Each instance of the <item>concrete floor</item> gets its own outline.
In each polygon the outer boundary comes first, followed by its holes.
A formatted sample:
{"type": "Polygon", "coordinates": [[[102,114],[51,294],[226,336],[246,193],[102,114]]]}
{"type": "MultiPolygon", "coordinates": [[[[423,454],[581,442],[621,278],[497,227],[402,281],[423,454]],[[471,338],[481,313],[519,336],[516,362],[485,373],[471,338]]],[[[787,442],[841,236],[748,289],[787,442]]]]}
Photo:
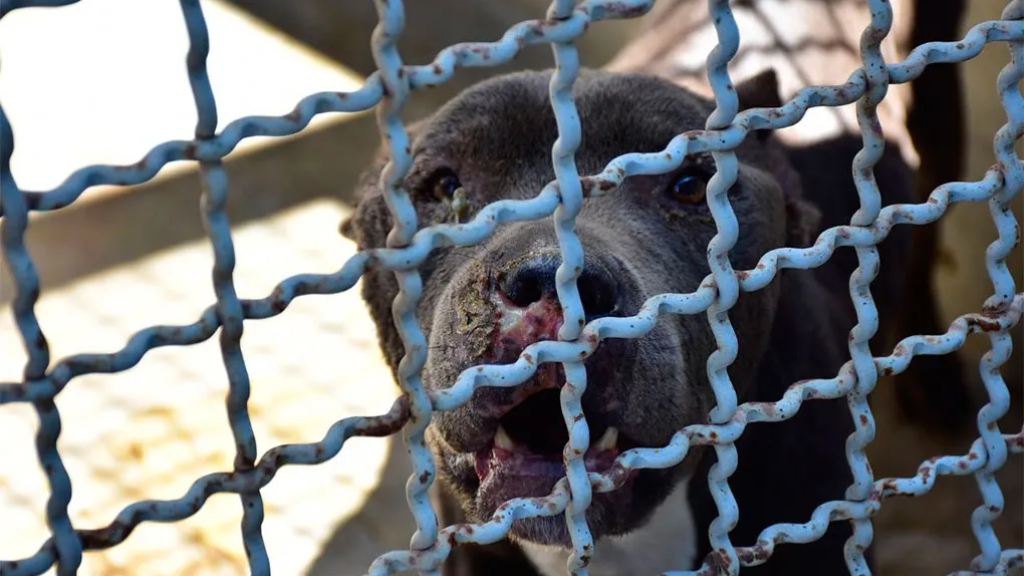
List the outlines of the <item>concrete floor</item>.
{"type": "MultiPolygon", "coordinates": [[[[155,349],[130,371],[114,375],[88,375],[73,380],[57,398],[63,429],[58,445],[74,484],[70,515],[79,528],[97,528],[109,523],[123,507],[137,500],[179,498],[199,476],[232,468],[234,448],[224,409],[225,377],[215,337],[197,346],[155,349]]],[[[251,381],[250,412],[261,452],[279,444],[318,441],[338,418],[385,413],[398,394],[378,349],[373,327],[360,300],[357,289],[335,297],[301,297],[280,317],[246,324],[242,347],[251,381]]],[[[196,241],[153,254],[145,260],[117,267],[44,294],[36,309],[55,360],[83,351],[119,350],[133,333],[152,324],[191,324],[214,299],[209,277],[213,257],[206,242],[196,241]]],[[[337,458],[322,466],[284,468],[263,492],[266,510],[264,531],[275,574],[302,574],[314,562],[338,525],[363,512],[366,499],[378,489],[389,458],[390,439],[352,439],[337,458]]],[[[144,524],[119,547],[86,555],[82,575],[121,575],[240,574],[246,566],[238,525],[242,511],[236,496],[215,495],[197,515],[179,524],[144,524]]],[[[241,298],[260,298],[270,293],[277,281],[297,273],[333,273],[356,249],[335,232],[345,207],[323,199],[234,230],[238,262],[234,278],[241,298]]],[[[49,535],[42,515],[48,488],[35,457],[32,438],[38,421],[28,404],[0,407],[0,438],[4,438],[0,485],[0,559],[30,556],[49,535]]],[[[24,358],[9,307],[0,312],[0,381],[18,381],[24,358]]]]}
{"type": "MultiPolygon", "coordinates": [[[[208,274],[211,259],[197,222],[195,179],[187,174],[38,220],[29,240],[48,275],[39,313],[57,359],[82,350],[117,350],[133,331],[157,322],[191,322],[212,299],[208,274]],[[100,253],[94,256],[56,251],[82,238],[91,238],[100,253]]],[[[126,374],[77,379],[58,403],[67,423],[60,443],[76,485],[71,514],[84,528],[105,524],[124,505],[142,497],[176,497],[200,474],[229,467],[231,443],[222,411],[223,373],[213,341],[197,347],[159,350],[126,374]]],[[[384,411],[396,392],[377,350],[373,330],[355,291],[337,297],[301,299],[280,318],[246,324],[245,351],[253,382],[253,415],[262,450],[282,442],[317,440],[336,418],[384,411]]],[[[252,220],[237,228],[239,290],[246,296],[261,296],[289,273],[334,270],[354,249],[335,233],[345,206],[311,197],[341,194],[361,165],[363,151],[354,144],[372,137],[372,118],[333,125],[281,146],[241,155],[232,166],[233,197],[250,200],[234,206],[236,221],[252,220]]],[[[413,528],[403,496],[409,465],[400,439],[354,441],[332,464],[283,472],[266,491],[268,544],[276,574],[359,575],[381,552],[406,547],[413,528]]],[[[877,519],[875,543],[882,575],[944,574],[964,567],[978,550],[970,531],[970,511],[981,502],[973,478],[942,478],[928,497],[887,502],[877,519]]],[[[234,574],[243,572],[236,499],[223,496],[185,523],[144,527],[112,551],[87,555],[88,574],[234,574]]],[[[0,467],[0,507],[7,522],[0,522],[0,558],[29,555],[46,534],[41,518],[46,492],[31,449],[33,418],[22,406],[0,408],[0,438],[13,438],[10,466],[0,467]]],[[[947,320],[976,308],[989,289],[977,257],[991,239],[991,223],[984,205],[956,207],[942,222],[950,259],[937,280],[947,320]]],[[[878,436],[869,453],[877,477],[912,475],[920,462],[934,455],[964,453],[974,437],[932,438],[902,423],[893,410],[892,389],[899,381],[882,383],[872,400],[878,422],[878,436]]],[[[969,178],[976,178],[992,163],[991,136],[1004,119],[993,90],[995,74],[1006,61],[1005,48],[996,45],[965,67],[971,120],[969,178]]],[[[1004,546],[1024,547],[1024,463],[1018,456],[999,476],[1008,505],[997,527],[1004,546]]],[[[7,310],[0,317],[0,382],[17,378],[20,349],[7,310]]],[[[969,21],[975,23],[998,15],[999,2],[973,1],[969,21]]],[[[1005,375],[1009,385],[1022,388],[1020,347],[1005,375]]],[[[1019,397],[1013,413],[1002,424],[1006,432],[1022,428],[1019,397]]],[[[987,347],[983,337],[969,342],[972,365],[987,347]]]]}

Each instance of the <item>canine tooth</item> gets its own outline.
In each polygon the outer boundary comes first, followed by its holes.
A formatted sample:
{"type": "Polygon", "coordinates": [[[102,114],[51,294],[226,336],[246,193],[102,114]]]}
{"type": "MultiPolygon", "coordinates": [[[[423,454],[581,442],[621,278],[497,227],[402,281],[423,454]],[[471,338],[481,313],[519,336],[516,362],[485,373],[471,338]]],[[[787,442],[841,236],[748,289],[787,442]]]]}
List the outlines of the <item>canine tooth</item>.
{"type": "Polygon", "coordinates": [[[605,432],[599,440],[595,447],[599,451],[609,450],[616,447],[618,438],[618,430],[614,427],[608,427],[605,432]]]}
{"type": "Polygon", "coordinates": [[[494,446],[508,450],[512,450],[514,446],[514,443],[502,426],[499,425],[494,437],[494,446]]]}

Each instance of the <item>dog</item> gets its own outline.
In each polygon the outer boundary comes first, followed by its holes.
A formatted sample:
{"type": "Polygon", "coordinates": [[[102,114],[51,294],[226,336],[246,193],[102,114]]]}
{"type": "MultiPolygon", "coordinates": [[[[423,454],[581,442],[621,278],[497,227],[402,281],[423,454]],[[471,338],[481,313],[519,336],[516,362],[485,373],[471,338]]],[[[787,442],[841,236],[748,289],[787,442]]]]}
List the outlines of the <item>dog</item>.
{"type": "MultiPolygon", "coordinates": [[[[560,255],[551,220],[501,225],[492,237],[473,247],[438,247],[421,269],[424,293],[416,314],[430,347],[422,381],[428,389],[446,389],[470,366],[512,363],[529,343],[556,339],[562,318],[554,286],[560,255]]],[[[501,199],[529,199],[554,178],[550,149],[558,134],[548,94],[551,71],[508,74],[470,87],[428,119],[409,126],[414,163],[403,184],[413,199],[421,225],[469,221],[483,206],[501,199]]],[[[612,194],[586,199],[576,224],[587,258],[578,283],[587,321],[607,316],[631,317],[651,295],[693,292],[710,271],[705,250],[716,229],[703,196],[716,167],[708,155],[696,155],[668,175],[629,177],[612,194]]],[[[483,388],[459,409],[435,413],[426,438],[439,467],[432,494],[442,523],[485,522],[503,502],[516,497],[547,495],[564,472],[561,453],[568,438],[557,395],[564,378],[560,365],[544,364],[531,379],[516,389],[483,388]]],[[[588,470],[605,471],[619,453],[634,447],[663,447],[675,432],[691,424],[705,423],[714,401],[704,363],[717,346],[705,316],[666,316],[643,338],[604,341],[586,363],[588,385],[582,401],[592,438],[585,460],[588,470]]],[[[831,135],[791,131],[787,138],[763,130],[750,135],[736,151],[740,177],[728,193],[741,231],[729,258],[737,271],[754,268],[763,254],[777,247],[807,247],[824,228],[847,223],[860,204],[849,169],[862,144],[848,126],[831,135]]],[[[856,322],[847,284],[857,259],[841,252],[816,270],[784,270],[763,290],[742,294],[729,316],[738,337],[739,355],[728,371],[741,401],[777,401],[791,384],[807,379],[834,377],[849,358],[847,335],[856,322]]],[[[728,481],[740,508],[739,523],[729,536],[736,546],[753,546],[761,530],[777,523],[806,523],[817,505],[842,498],[853,479],[842,446],[854,427],[845,400],[810,400],[787,422],[750,426],[737,443],[739,466],[728,481]]],[[[716,454],[696,446],[680,464],[667,470],[638,470],[620,490],[595,495],[586,517],[597,544],[588,569],[597,576],[695,569],[706,560],[717,563],[707,533],[718,512],[706,482],[716,454]]],[[[716,105],[699,86],[661,72],[629,67],[629,48],[607,70],[582,72],[573,90],[584,137],[575,158],[580,174],[595,174],[622,153],[661,151],[677,134],[702,128],[716,105]]],[[[443,568],[446,575],[563,575],[571,544],[563,517],[514,521],[508,539],[494,544],[456,546],[443,568]]],[[[823,538],[810,544],[778,546],[769,561],[748,571],[763,575],[846,574],[843,546],[852,532],[847,522],[832,522],[823,538]]],[[[913,152],[898,105],[880,109],[898,128],[886,132],[887,147],[874,172],[885,205],[914,201],[913,152]]],[[[387,156],[383,150],[359,182],[361,202],[341,230],[362,249],[382,248],[392,224],[378,181],[387,156]]],[[[398,287],[392,272],[369,267],[363,278],[363,291],[386,358],[395,374],[405,351],[390,312],[398,287]]],[[[881,247],[881,274],[871,291],[880,310],[893,309],[903,297],[903,274],[910,252],[910,230],[896,226],[881,247]]],[[[735,84],[741,109],[779,107],[783,102],[779,76],[769,68],[735,84]]]]}
{"type": "MultiPolygon", "coordinates": [[[[551,220],[504,225],[479,246],[438,248],[422,269],[423,296],[416,314],[430,346],[422,381],[431,390],[449,387],[461,372],[476,365],[510,363],[532,342],[555,339],[562,319],[553,283],[560,257],[551,220]]],[[[554,178],[549,149],[558,134],[548,95],[550,72],[523,72],[488,80],[463,92],[429,119],[410,127],[414,163],[404,183],[414,200],[420,223],[464,221],[486,204],[502,199],[528,199],[554,178]]],[[[587,319],[632,315],[653,294],[693,292],[710,272],[705,250],[716,229],[703,195],[716,166],[708,155],[697,155],[669,175],[628,177],[614,193],[586,200],[576,226],[586,252],[586,264],[578,283],[587,319]]],[[[434,415],[427,439],[438,463],[438,499],[443,523],[485,522],[500,504],[514,497],[547,495],[564,472],[561,453],[568,437],[557,399],[562,367],[545,364],[521,389],[479,389],[464,407],[434,415]]],[[[716,345],[705,316],[662,316],[653,332],[639,339],[606,340],[586,362],[588,386],[582,402],[592,437],[587,469],[602,471],[625,449],[664,446],[678,429],[706,421],[714,401],[704,364],[716,345]]],[[[739,356],[728,371],[742,401],[776,401],[794,381],[835,376],[847,357],[847,335],[855,320],[846,285],[848,271],[830,263],[812,271],[783,271],[766,289],[743,294],[729,314],[739,340],[739,356]]],[[[812,401],[785,423],[750,427],[737,443],[739,467],[729,482],[742,512],[731,539],[739,545],[752,545],[761,529],[779,522],[806,522],[817,505],[841,498],[852,480],[842,447],[854,424],[842,399],[812,401]]],[[[705,480],[715,452],[697,449],[671,470],[641,470],[620,490],[595,495],[586,519],[597,542],[592,574],[650,573],[693,568],[711,551],[706,532],[717,513],[705,480]]],[[[729,193],[741,234],[729,257],[737,270],[752,269],[771,248],[809,245],[823,209],[855,208],[857,196],[848,172],[854,149],[841,159],[830,149],[818,160],[798,159],[819,169],[801,172],[794,167],[793,152],[768,132],[757,132],[736,150],[740,177],[729,193]]],[[[596,173],[619,154],[660,151],[678,134],[703,127],[715,103],[669,81],[649,74],[585,71],[576,83],[575,97],[584,136],[575,159],[581,174],[596,173]]],[[[456,548],[447,565],[446,574],[562,574],[570,539],[562,516],[516,521],[506,543],[456,548]]],[[[851,532],[847,523],[834,523],[822,539],[812,544],[779,547],[761,574],[844,574],[843,544],[851,532]]],[[[362,201],[343,229],[363,249],[383,247],[392,222],[378,185],[384,154],[362,178],[362,201]]],[[[392,272],[370,268],[363,277],[363,294],[376,325],[385,357],[395,371],[404,351],[390,312],[398,288],[392,272]]],[[[913,177],[894,146],[875,170],[886,203],[906,202],[912,196],[913,177]]],[[[735,86],[742,109],[781,106],[776,75],[769,70],[735,86]]],[[[883,246],[882,263],[904,265],[910,242],[897,234],[883,246]]],[[[879,301],[896,297],[884,288],[874,294],[879,301]]]]}

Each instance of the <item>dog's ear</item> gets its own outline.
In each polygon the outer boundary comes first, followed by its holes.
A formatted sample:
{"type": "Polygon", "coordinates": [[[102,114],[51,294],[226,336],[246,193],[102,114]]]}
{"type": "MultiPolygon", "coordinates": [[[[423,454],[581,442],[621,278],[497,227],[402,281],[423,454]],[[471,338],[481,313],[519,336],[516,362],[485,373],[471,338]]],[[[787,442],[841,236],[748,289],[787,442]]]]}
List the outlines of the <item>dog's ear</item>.
{"type": "Polygon", "coordinates": [[[809,202],[801,198],[787,199],[786,206],[787,228],[787,246],[801,248],[810,246],[815,240],[820,230],[822,215],[819,209],[809,202]]]}
{"type": "Polygon", "coordinates": [[[380,173],[387,160],[387,151],[381,147],[361,174],[352,191],[347,194],[343,202],[352,208],[348,215],[344,217],[339,227],[339,231],[342,236],[355,243],[360,251],[363,247],[362,240],[357,224],[362,214],[366,210],[361,210],[363,206],[373,194],[374,189],[378,186],[380,173]]]}
{"type": "MultiPolygon", "coordinates": [[[[357,227],[357,221],[360,215],[358,207],[371,196],[373,191],[379,184],[379,177],[389,157],[389,150],[386,143],[379,146],[375,155],[361,175],[355,187],[355,192],[348,195],[349,202],[353,202],[358,206],[353,212],[344,218],[339,227],[340,235],[360,245],[360,237],[357,227]]],[[[410,143],[414,142],[425,129],[428,120],[422,120],[406,126],[410,143]]]]}
{"type": "MultiPolygon", "coordinates": [[[[752,108],[774,108],[781,107],[783,103],[780,93],[777,75],[774,69],[769,68],[739,83],[736,88],[740,111],[752,108]]],[[[772,134],[772,130],[758,130],[755,135],[760,141],[764,141],[772,134]]]]}
{"type": "Polygon", "coordinates": [[[783,102],[781,98],[777,74],[774,69],[769,68],[739,83],[736,87],[740,110],[752,108],[773,108],[782,106],[783,102]]]}
{"type": "Polygon", "coordinates": [[[339,228],[341,235],[350,240],[357,241],[354,226],[354,215],[350,215],[344,218],[339,228]]]}

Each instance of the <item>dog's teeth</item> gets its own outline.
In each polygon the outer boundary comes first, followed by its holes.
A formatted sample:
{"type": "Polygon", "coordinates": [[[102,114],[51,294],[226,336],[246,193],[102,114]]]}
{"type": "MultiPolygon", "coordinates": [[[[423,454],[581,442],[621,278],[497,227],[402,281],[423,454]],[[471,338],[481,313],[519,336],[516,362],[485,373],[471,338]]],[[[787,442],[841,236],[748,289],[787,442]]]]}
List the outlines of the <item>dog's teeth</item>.
{"type": "Polygon", "coordinates": [[[598,442],[595,447],[599,451],[610,450],[616,448],[618,437],[618,430],[614,427],[608,427],[598,442]]]}
{"type": "Polygon", "coordinates": [[[502,426],[499,425],[494,437],[494,446],[508,450],[512,450],[514,446],[514,443],[502,426]]]}

